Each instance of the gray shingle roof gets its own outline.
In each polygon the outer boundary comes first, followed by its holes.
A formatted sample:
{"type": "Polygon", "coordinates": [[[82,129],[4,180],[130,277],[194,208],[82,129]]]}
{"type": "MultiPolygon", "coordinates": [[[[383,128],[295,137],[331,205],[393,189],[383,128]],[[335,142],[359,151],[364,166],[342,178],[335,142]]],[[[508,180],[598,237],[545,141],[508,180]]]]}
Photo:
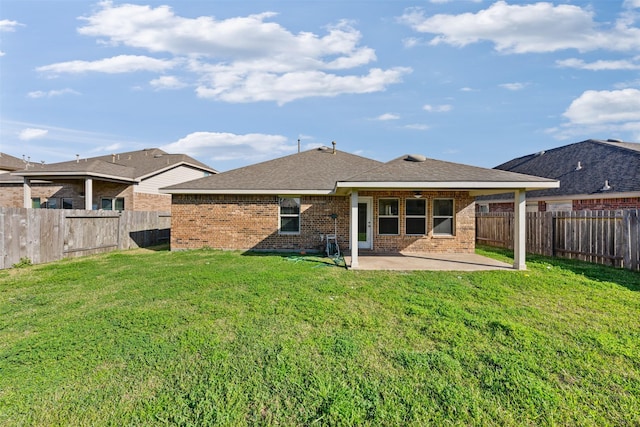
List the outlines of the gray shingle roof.
{"type": "Polygon", "coordinates": [[[25,165],[25,161],[16,157],[0,152],[0,170],[13,171],[23,169],[25,165]]]}
{"type": "Polygon", "coordinates": [[[608,195],[619,192],[640,192],[640,144],[634,143],[623,143],[591,139],[511,160],[496,167],[496,169],[521,173],[556,179],[561,182],[560,188],[531,191],[526,195],[530,197],[543,197],[573,195],[598,194],[608,195]],[[606,179],[612,188],[608,191],[601,191],[606,179]],[[577,169],[579,161],[581,168],[577,169]]]}
{"type": "Polygon", "coordinates": [[[184,183],[164,188],[163,191],[176,194],[187,193],[281,192],[286,193],[320,192],[329,193],[335,191],[337,186],[345,187],[352,183],[374,183],[407,182],[434,183],[453,182],[522,183],[533,183],[548,184],[555,181],[543,178],[429,159],[419,162],[405,160],[407,156],[403,156],[386,163],[339,151],[333,155],[331,149],[324,147],[319,149],[311,150],[184,183]]]}
{"type": "Polygon", "coordinates": [[[181,164],[188,164],[215,173],[215,170],[191,157],[183,154],[169,154],[159,149],[155,148],[96,157],[42,165],[38,164],[33,165],[27,169],[19,171],[18,175],[33,176],[41,176],[47,174],[51,176],[70,174],[83,174],[105,176],[131,181],[137,180],[181,164]]]}
{"type": "Polygon", "coordinates": [[[381,162],[340,151],[333,154],[331,148],[323,147],[236,169],[168,187],[163,190],[175,193],[195,191],[211,192],[222,191],[226,192],[235,191],[275,192],[316,191],[332,191],[335,187],[336,181],[345,179],[356,173],[362,172],[382,164],[381,162]]]}
{"type": "Polygon", "coordinates": [[[347,181],[362,182],[387,182],[391,181],[400,182],[515,182],[549,182],[549,179],[517,173],[501,171],[462,164],[426,158],[422,161],[411,161],[411,155],[404,155],[358,175],[351,176],[347,181]]]}

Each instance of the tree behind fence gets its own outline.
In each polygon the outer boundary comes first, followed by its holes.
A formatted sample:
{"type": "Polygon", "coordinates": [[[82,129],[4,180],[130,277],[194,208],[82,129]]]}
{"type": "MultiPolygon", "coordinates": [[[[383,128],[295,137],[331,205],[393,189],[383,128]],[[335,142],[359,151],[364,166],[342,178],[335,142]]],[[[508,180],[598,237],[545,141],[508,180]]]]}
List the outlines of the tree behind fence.
{"type": "Polygon", "coordinates": [[[0,207],[0,269],[11,267],[25,258],[35,264],[54,261],[62,258],[95,254],[120,249],[152,246],[169,241],[171,217],[169,213],[124,211],[120,213],[113,211],[95,211],[73,210],[6,208],[0,207]]]}
{"type": "MultiPolygon", "coordinates": [[[[639,210],[617,210],[613,211],[538,212],[540,213],[526,213],[526,249],[528,253],[582,260],[590,262],[627,268],[633,270],[640,270],[640,239],[639,210]]],[[[478,213],[476,217],[476,239],[478,243],[513,249],[513,213],[478,213]]]]}

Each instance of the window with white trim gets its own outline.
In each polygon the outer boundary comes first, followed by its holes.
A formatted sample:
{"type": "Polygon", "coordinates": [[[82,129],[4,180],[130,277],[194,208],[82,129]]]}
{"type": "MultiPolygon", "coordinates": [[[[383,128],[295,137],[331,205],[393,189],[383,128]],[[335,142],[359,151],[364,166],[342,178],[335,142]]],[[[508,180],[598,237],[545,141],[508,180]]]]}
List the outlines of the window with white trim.
{"type": "Polygon", "coordinates": [[[300,197],[280,197],[279,207],[280,225],[279,230],[280,234],[300,234],[300,197]]]}
{"type": "Polygon", "coordinates": [[[378,234],[383,235],[399,235],[399,199],[379,199],[378,212],[378,234]]]}
{"type": "Polygon", "coordinates": [[[454,235],[454,199],[433,199],[433,235],[454,235]]]}
{"type": "Polygon", "coordinates": [[[410,235],[422,235],[426,234],[426,199],[409,198],[405,200],[405,234],[410,235]]]}
{"type": "Polygon", "coordinates": [[[115,210],[120,212],[124,210],[124,198],[102,198],[101,201],[101,209],[104,210],[115,210]]]}

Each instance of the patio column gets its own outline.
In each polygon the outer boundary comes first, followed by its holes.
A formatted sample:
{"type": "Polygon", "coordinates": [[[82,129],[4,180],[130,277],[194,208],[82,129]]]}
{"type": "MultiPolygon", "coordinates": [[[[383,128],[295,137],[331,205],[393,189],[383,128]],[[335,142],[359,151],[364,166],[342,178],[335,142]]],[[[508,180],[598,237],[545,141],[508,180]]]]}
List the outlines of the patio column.
{"type": "Polygon", "coordinates": [[[526,265],[525,261],[526,257],[526,239],[526,203],[525,201],[526,193],[524,189],[520,190],[516,190],[514,196],[514,264],[514,268],[518,270],[526,270],[526,265]]]}
{"type": "Polygon", "coordinates": [[[90,178],[86,178],[85,181],[85,210],[92,210],[92,203],[93,185],[93,180],[90,178]]]}
{"type": "Polygon", "coordinates": [[[359,266],[358,259],[358,191],[354,189],[351,193],[350,225],[350,237],[351,261],[351,268],[356,268],[359,266]]]}
{"type": "Polygon", "coordinates": [[[31,198],[32,194],[31,189],[31,183],[29,178],[25,177],[23,179],[23,204],[24,208],[32,208],[32,202],[31,198]]]}

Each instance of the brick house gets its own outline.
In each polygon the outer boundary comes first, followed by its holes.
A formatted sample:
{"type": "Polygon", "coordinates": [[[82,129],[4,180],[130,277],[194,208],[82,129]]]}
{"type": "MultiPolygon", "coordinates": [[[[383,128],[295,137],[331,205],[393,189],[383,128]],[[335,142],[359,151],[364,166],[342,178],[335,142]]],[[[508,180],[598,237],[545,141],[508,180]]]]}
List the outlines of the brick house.
{"type": "MultiPolygon", "coordinates": [[[[307,151],[164,188],[160,191],[172,195],[172,222],[171,245],[172,251],[207,247],[221,249],[283,251],[321,251],[327,235],[336,234],[340,246],[351,251],[351,267],[358,267],[358,251],[404,252],[472,253],[475,248],[475,196],[505,189],[516,191],[523,196],[526,189],[557,187],[557,181],[543,178],[428,159],[419,155],[405,155],[386,163],[335,150],[335,144],[333,149],[326,147],[307,151]]],[[[521,232],[517,237],[524,243],[524,198],[522,202],[521,232]]],[[[524,246],[516,261],[517,268],[524,268],[524,246]]]]}
{"type": "MultiPolygon", "coordinates": [[[[530,212],[631,209],[640,209],[640,144],[610,140],[588,140],[540,152],[511,160],[496,167],[496,169],[560,180],[560,188],[527,191],[527,203],[526,210],[530,212]]],[[[508,193],[477,198],[477,209],[482,212],[510,212],[514,210],[513,195],[508,193]]]]}
{"type": "MultiPolygon", "coordinates": [[[[214,169],[184,154],[169,154],[160,149],[154,148],[90,158],[78,158],[72,161],[48,164],[39,164],[23,163],[20,169],[11,172],[5,183],[6,196],[0,199],[0,205],[18,207],[79,209],[98,210],[171,211],[171,196],[159,192],[159,188],[217,173],[214,169]]],[[[0,187],[4,183],[0,174],[0,187]]]]}

